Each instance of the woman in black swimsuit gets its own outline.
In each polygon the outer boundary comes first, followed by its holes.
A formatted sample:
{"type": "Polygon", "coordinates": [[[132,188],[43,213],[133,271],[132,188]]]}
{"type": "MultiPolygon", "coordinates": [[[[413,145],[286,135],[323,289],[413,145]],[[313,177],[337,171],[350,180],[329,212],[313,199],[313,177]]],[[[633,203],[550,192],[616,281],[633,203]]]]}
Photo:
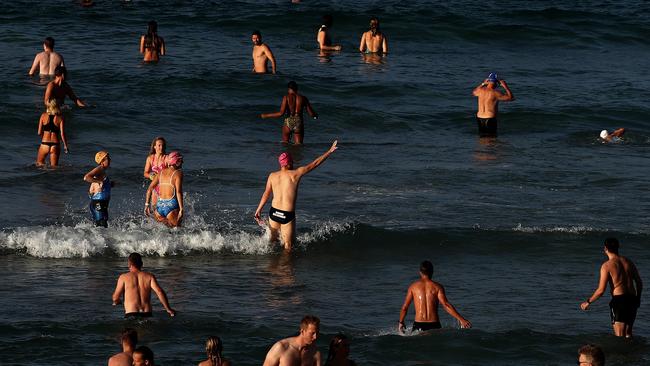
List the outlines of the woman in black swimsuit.
{"type": "Polygon", "coordinates": [[[141,36],[140,45],[140,51],[144,56],[143,62],[155,62],[159,61],[160,55],[165,55],[166,52],[165,47],[164,39],[157,34],[157,21],[150,21],[148,24],[148,29],[147,34],[141,36]]]}
{"type": "Polygon", "coordinates": [[[47,111],[42,114],[39,120],[38,133],[42,140],[37,153],[36,166],[42,167],[45,166],[45,159],[49,153],[51,167],[57,167],[60,153],[60,141],[63,142],[65,154],[68,150],[67,142],[64,131],[64,121],[57,103],[56,99],[50,99],[47,104],[47,111]]]}

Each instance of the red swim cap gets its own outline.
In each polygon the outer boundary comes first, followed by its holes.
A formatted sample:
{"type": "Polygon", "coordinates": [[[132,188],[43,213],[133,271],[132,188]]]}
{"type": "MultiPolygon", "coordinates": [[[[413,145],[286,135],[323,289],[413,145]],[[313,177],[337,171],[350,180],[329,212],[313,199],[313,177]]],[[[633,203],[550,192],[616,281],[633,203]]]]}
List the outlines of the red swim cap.
{"type": "Polygon", "coordinates": [[[292,158],[290,154],[286,152],[283,152],[283,153],[279,155],[278,160],[280,167],[283,167],[288,166],[293,164],[293,162],[292,158]]]}

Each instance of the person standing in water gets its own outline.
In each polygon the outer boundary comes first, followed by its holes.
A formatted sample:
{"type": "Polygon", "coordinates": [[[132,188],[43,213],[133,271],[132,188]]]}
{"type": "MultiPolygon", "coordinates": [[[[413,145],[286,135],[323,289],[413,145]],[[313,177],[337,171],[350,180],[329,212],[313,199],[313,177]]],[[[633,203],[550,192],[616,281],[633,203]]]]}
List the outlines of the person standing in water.
{"type": "MultiPolygon", "coordinates": [[[[162,137],[156,137],[151,144],[149,154],[146,160],[143,173],[144,177],[150,181],[154,180],[155,176],[161,173],[165,166],[166,152],[166,140],[162,137]]],[[[159,193],[159,186],[156,186],[152,195],[151,202],[155,208],[159,193]]]]}
{"type": "Polygon", "coordinates": [[[273,195],[271,207],[269,213],[269,226],[271,234],[271,241],[276,242],[280,233],[285,251],[290,251],[295,240],[295,210],[298,188],[302,177],[323,163],[333,152],[337,150],[337,141],[334,141],[331,147],[322,155],[307,165],[293,169],[293,161],[291,156],[288,152],[281,153],[278,159],[280,170],[270,174],[267,180],[266,187],[259,204],[254,215],[255,219],[260,226],[264,226],[264,222],[261,217],[261,212],[269,197],[273,195]]]}
{"type": "Polygon", "coordinates": [[[374,17],[370,21],[370,27],[368,31],[364,32],[361,38],[359,49],[360,52],[368,54],[376,54],[380,55],[388,53],[387,39],[385,35],[381,31],[378,18],[374,17]]]}
{"type": "Polygon", "coordinates": [[[116,354],[109,358],[108,362],[108,366],[132,366],[133,360],[133,353],[136,347],[138,340],[138,335],[135,329],[129,328],[125,328],[121,335],[121,340],[122,352],[116,354]]]}
{"type": "Polygon", "coordinates": [[[301,320],[299,335],[283,339],[275,343],[267,353],[263,366],[321,366],[321,354],[317,347],[316,343],[319,333],[320,319],[315,316],[307,315],[301,320]]]}
{"type": "Polygon", "coordinates": [[[597,289],[585,302],[581,303],[581,310],[587,310],[591,304],[603,295],[609,282],[612,297],[610,304],[610,310],[611,320],[614,332],[617,337],[624,337],[628,338],[632,337],[632,329],[637,313],[637,308],[639,307],[643,284],[638,271],[634,263],[627,258],[619,255],[619,248],[620,244],[616,238],[606,238],[604,245],[604,253],[609,259],[601,265],[600,272],[600,277],[597,289]]]}
{"type": "Polygon", "coordinates": [[[62,141],[64,146],[64,150],[67,155],[68,147],[67,140],[65,136],[64,125],[64,120],[58,107],[56,99],[51,99],[47,105],[47,111],[42,114],[39,120],[38,135],[41,136],[41,143],[37,153],[36,166],[42,167],[45,166],[45,160],[49,153],[51,167],[57,167],[60,154],[60,142],[62,141]]]}
{"type": "Polygon", "coordinates": [[[280,108],[280,111],[271,113],[264,113],[259,116],[263,119],[268,118],[276,118],[284,116],[284,123],[282,127],[282,143],[289,143],[292,132],[294,134],[294,144],[302,144],[304,136],[304,129],[303,116],[305,108],[312,118],[317,119],[318,116],[305,96],[298,94],[298,85],[293,81],[288,82],[288,93],[283,97],[280,108]]]}
{"type": "Polygon", "coordinates": [[[223,349],[223,345],[220,338],[216,336],[210,336],[207,340],[205,346],[206,351],[208,359],[204,361],[200,362],[198,366],[231,366],[231,362],[223,357],[222,353],[223,349]]]}
{"type": "Polygon", "coordinates": [[[461,328],[471,328],[471,324],[468,320],[461,316],[452,304],[447,299],[444,288],[441,284],[432,281],[433,270],[433,266],[431,262],[427,260],[421,263],[420,268],[420,279],[410,285],[403,305],[401,309],[398,325],[398,331],[404,332],[405,328],[404,321],[411,303],[415,300],[414,304],[415,310],[415,319],[413,324],[412,331],[425,331],[433,329],[440,329],[441,326],[438,315],[438,304],[441,304],[450,315],[457,319],[460,324],[461,328]]]}
{"type": "Polygon", "coordinates": [[[111,159],[107,151],[98,151],[95,156],[95,162],[99,165],[93,169],[84,176],[84,181],[90,183],[89,194],[90,200],[89,209],[96,226],[107,227],[107,222],[109,217],[108,213],[108,209],[111,193],[111,189],[115,184],[109,180],[106,171],[110,166],[111,159]]]}
{"type": "Polygon", "coordinates": [[[473,90],[473,96],[478,97],[478,111],[476,117],[480,137],[496,137],[497,133],[497,126],[498,104],[501,101],[507,102],[515,99],[504,79],[499,79],[497,73],[491,72],[486,79],[473,90]],[[505,94],[496,90],[498,82],[505,90],[505,94]]]}
{"type": "Polygon", "coordinates": [[[55,77],[54,80],[50,81],[47,86],[44,97],[44,103],[47,107],[48,102],[53,98],[57,100],[57,104],[60,108],[64,105],[65,97],[67,96],[79,107],[86,107],[85,103],[77,97],[72,89],[66,81],[67,77],[67,69],[63,66],[57,66],[54,72],[55,77]]]}
{"type": "Polygon", "coordinates": [[[55,74],[55,69],[59,66],[64,66],[64,61],[62,56],[58,53],[54,51],[55,40],[48,36],[43,43],[43,47],[44,51],[37,54],[34,59],[32,66],[29,72],[29,76],[33,76],[38,69],[40,76],[51,76],[55,74]]]}
{"type": "Polygon", "coordinates": [[[252,33],[251,39],[253,44],[253,49],[252,56],[254,65],[252,69],[253,73],[267,73],[268,71],[267,65],[269,60],[271,63],[271,70],[274,75],[276,72],[276,61],[274,56],[270,48],[262,41],[262,37],[260,31],[256,30],[252,33]]]}
{"type": "Polygon", "coordinates": [[[355,366],[357,365],[355,361],[349,359],[350,349],[350,343],[347,337],[344,334],[340,333],[333,337],[330,343],[328,354],[325,364],[325,366],[355,366]]]}
{"type": "Polygon", "coordinates": [[[175,151],[166,156],[165,162],[166,168],[163,169],[160,174],[156,175],[147,190],[145,202],[145,214],[148,218],[151,213],[151,207],[150,200],[153,191],[157,186],[159,190],[159,196],[155,205],[154,216],[157,221],[161,222],[170,227],[179,227],[183,218],[183,192],[182,188],[183,178],[182,166],[183,162],[183,157],[179,152],[175,151]]]}
{"type": "Polygon", "coordinates": [[[319,49],[322,51],[340,51],[342,46],[338,45],[332,45],[330,30],[333,24],[333,19],[331,15],[323,15],[323,22],[317,33],[317,41],[319,45],[319,49]]]}
{"type": "Polygon", "coordinates": [[[144,55],[143,61],[147,63],[150,62],[155,62],[159,61],[161,55],[165,55],[166,51],[164,39],[157,34],[157,22],[152,20],[148,23],[148,27],[147,34],[141,36],[140,43],[140,53],[144,55]]]}

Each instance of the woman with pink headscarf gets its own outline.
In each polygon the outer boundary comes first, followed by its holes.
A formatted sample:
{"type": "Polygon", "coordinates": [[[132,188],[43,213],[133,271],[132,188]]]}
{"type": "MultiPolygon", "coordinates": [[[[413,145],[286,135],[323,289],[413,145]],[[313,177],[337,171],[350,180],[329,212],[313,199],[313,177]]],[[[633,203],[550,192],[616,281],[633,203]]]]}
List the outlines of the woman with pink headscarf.
{"type": "Polygon", "coordinates": [[[183,216],[183,195],[182,190],[183,174],[182,170],[183,158],[179,152],[175,151],[167,155],[165,162],[166,167],[158,174],[153,179],[146,193],[145,206],[145,215],[150,217],[151,211],[150,200],[154,189],[158,188],[159,193],[157,202],[153,211],[155,219],[170,227],[176,227],[180,226],[183,216]]]}

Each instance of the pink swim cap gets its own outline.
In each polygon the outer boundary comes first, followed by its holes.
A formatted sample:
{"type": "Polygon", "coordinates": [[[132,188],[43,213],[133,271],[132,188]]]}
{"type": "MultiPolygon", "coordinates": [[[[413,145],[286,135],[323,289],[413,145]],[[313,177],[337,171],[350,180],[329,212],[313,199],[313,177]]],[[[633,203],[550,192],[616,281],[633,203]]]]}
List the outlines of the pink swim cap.
{"type": "Polygon", "coordinates": [[[183,162],[183,158],[181,154],[176,151],[172,151],[174,152],[169,153],[165,159],[165,163],[167,166],[171,166],[176,165],[183,162]]]}
{"type": "Polygon", "coordinates": [[[293,162],[292,158],[290,154],[286,152],[283,153],[278,156],[278,161],[280,165],[280,167],[283,167],[288,166],[293,164],[293,162]]]}

